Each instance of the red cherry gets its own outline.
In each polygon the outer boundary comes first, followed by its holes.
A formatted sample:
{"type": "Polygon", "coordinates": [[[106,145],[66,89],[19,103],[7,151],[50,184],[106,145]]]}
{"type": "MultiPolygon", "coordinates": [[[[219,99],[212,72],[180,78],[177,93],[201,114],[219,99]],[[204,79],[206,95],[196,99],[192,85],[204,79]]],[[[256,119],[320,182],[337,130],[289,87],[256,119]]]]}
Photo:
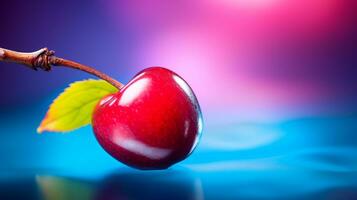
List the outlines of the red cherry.
{"type": "Polygon", "coordinates": [[[119,92],[105,97],[99,102],[94,111],[93,118],[93,129],[97,139],[103,148],[111,155],[118,160],[129,166],[142,169],[164,169],[184,159],[191,153],[198,143],[202,129],[202,116],[198,102],[192,90],[186,82],[179,76],[173,72],[167,69],[159,67],[152,67],[144,70],[139,73],[123,88],[119,92]]]}

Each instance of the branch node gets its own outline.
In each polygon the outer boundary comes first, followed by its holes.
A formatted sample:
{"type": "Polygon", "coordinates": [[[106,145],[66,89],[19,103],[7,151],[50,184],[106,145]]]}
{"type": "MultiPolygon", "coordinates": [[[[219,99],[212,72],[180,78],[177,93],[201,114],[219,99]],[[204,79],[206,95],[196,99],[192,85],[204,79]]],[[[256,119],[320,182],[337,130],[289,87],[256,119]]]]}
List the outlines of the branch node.
{"type": "Polygon", "coordinates": [[[50,71],[51,69],[52,62],[52,57],[55,53],[54,51],[50,50],[46,49],[48,48],[44,48],[35,53],[39,53],[37,55],[32,62],[32,65],[33,69],[37,70],[39,68],[45,71],[50,71]]]}

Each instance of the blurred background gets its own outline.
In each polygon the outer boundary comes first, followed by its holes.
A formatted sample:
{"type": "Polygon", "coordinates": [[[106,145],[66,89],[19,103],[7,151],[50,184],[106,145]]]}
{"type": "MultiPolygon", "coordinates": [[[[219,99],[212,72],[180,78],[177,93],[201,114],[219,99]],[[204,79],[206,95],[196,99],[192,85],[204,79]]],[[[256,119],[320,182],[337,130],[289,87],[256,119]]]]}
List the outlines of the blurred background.
{"type": "Polygon", "coordinates": [[[71,82],[91,77],[85,73],[63,68],[54,68],[52,72],[32,71],[16,64],[0,63],[0,199],[38,199],[238,199],[274,198],[291,199],[352,199],[357,197],[357,2],[350,0],[188,0],[167,1],[161,0],[141,1],[137,0],[125,1],[105,0],[81,1],[58,0],[48,1],[10,1],[0,0],[0,47],[21,51],[33,51],[43,47],[48,47],[56,51],[56,55],[95,67],[126,84],[138,71],[151,66],[163,66],[180,74],[194,89],[202,108],[205,124],[202,139],[195,152],[186,160],[165,171],[140,171],[128,168],[110,157],[96,142],[90,126],[65,134],[37,134],[36,129],[52,100],[71,82]]]}

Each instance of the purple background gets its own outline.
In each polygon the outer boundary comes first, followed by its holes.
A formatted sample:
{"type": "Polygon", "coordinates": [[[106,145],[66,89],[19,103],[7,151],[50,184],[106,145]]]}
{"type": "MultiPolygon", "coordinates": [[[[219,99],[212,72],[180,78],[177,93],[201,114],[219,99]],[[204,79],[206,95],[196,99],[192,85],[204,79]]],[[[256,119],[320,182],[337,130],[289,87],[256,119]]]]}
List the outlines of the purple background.
{"type": "MultiPolygon", "coordinates": [[[[172,69],[183,76],[194,88],[205,111],[214,111],[233,110],[243,117],[248,116],[257,117],[273,114],[298,114],[324,112],[334,112],[346,107],[355,107],[357,83],[356,74],[356,24],[357,16],[354,11],[357,4],[353,1],[322,0],[308,1],[258,0],[188,1],[165,1],[156,0],[147,2],[135,1],[42,1],[23,2],[9,1],[1,5],[2,30],[0,34],[2,46],[11,49],[26,51],[32,51],[46,46],[56,51],[57,55],[93,66],[115,77],[122,82],[127,82],[135,73],[144,68],[152,66],[163,66],[172,69]]],[[[67,69],[55,69],[50,73],[29,71],[16,65],[1,63],[1,91],[5,91],[6,98],[0,98],[0,106],[15,106],[36,103],[53,94],[55,89],[62,88],[72,81],[89,77],[85,74],[67,69]]]]}

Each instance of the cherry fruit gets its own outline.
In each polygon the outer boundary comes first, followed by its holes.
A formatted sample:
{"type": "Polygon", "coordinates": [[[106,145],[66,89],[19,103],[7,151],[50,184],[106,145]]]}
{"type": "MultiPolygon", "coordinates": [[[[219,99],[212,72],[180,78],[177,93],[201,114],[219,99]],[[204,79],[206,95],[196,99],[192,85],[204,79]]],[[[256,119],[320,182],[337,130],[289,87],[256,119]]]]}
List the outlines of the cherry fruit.
{"type": "Polygon", "coordinates": [[[101,80],[87,80],[73,83],[54,100],[38,129],[39,134],[44,131],[59,132],[68,132],[87,125],[90,120],[88,113],[92,111],[94,101],[100,100],[94,109],[92,117],[92,125],[96,138],[104,149],[116,159],[130,166],[142,169],[164,169],[186,158],[196,147],[202,131],[202,114],[197,99],[188,84],[179,76],[170,70],[159,67],[154,67],[143,70],[132,79],[126,86],[109,76],[91,67],[69,60],[55,56],[53,51],[45,48],[29,53],[24,53],[0,48],[0,61],[13,62],[23,64],[35,70],[39,69],[50,71],[53,66],[63,66],[89,73],[107,82],[104,86],[101,80]],[[97,92],[104,94],[115,93],[104,97],[98,95],[92,98],[97,92]],[[75,101],[76,106],[69,105],[75,101]],[[96,90],[87,90],[91,87],[96,90]],[[82,98],[74,100],[70,98],[82,98]],[[109,83],[114,87],[108,86],[109,83]]]}
{"type": "Polygon", "coordinates": [[[112,156],[118,160],[129,166],[141,169],[164,169],[186,158],[195,148],[199,140],[202,129],[202,117],[200,107],[196,98],[192,90],[186,82],[179,76],[173,72],[167,69],[159,67],[152,67],[144,70],[139,73],[125,86],[117,93],[104,97],[97,105],[94,111],[92,121],[93,129],[96,137],[101,146],[112,156]]]}

